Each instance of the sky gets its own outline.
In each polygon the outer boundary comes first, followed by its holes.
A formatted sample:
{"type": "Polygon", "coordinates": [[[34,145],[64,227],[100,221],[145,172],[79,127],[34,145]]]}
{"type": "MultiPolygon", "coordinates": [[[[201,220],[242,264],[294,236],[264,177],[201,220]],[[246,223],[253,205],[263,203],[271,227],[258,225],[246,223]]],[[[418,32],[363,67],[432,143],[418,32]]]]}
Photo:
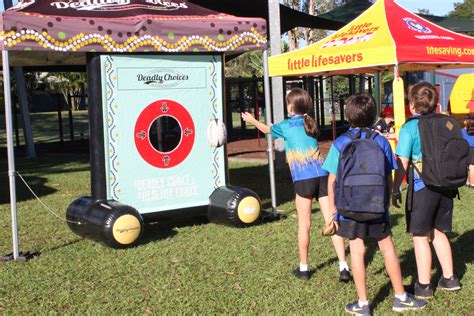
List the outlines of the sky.
{"type": "Polygon", "coordinates": [[[450,12],[454,10],[454,2],[464,2],[461,0],[396,0],[397,3],[410,11],[417,13],[419,9],[429,9],[430,13],[434,15],[443,16],[450,12]]]}
{"type": "MultiPolygon", "coordinates": [[[[453,5],[454,2],[462,2],[462,0],[396,0],[397,4],[398,3],[407,9],[416,13],[419,8],[424,9],[428,9],[433,15],[437,15],[442,16],[453,10],[454,6],[453,5]]],[[[0,10],[4,11],[3,10],[3,0],[0,0],[0,10]]],[[[18,1],[14,0],[12,1],[15,3],[18,1]]],[[[45,0],[38,0],[43,1],[45,0]]]]}

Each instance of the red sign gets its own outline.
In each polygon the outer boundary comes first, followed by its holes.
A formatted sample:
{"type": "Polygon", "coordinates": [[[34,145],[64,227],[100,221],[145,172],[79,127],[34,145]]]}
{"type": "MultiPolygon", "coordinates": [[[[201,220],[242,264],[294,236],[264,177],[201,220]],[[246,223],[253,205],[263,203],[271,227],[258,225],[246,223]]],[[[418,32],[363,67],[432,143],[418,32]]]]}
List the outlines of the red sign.
{"type": "Polygon", "coordinates": [[[141,157],[149,164],[158,168],[171,168],[179,164],[184,161],[191,151],[194,143],[195,135],[195,129],[193,120],[186,108],[177,102],[170,100],[158,100],[149,105],[142,111],[137,120],[134,131],[134,138],[136,147],[141,157]],[[150,137],[150,129],[155,120],[163,116],[169,116],[173,118],[178,122],[181,129],[181,138],[177,147],[171,151],[167,152],[160,152],[153,146],[150,137]]]}

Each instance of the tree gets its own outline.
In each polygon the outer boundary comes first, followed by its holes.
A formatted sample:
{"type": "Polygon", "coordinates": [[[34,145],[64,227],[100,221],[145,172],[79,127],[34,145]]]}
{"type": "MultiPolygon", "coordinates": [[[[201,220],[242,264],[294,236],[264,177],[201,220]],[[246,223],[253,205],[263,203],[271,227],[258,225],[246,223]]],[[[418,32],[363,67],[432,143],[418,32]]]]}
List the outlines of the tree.
{"type": "MultiPolygon", "coordinates": [[[[68,95],[76,95],[81,93],[84,88],[86,84],[86,77],[85,73],[62,72],[58,72],[49,77],[49,82],[51,89],[56,90],[62,94],[67,101],[68,99],[68,95]]],[[[78,110],[79,106],[79,101],[75,98],[73,98],[75,104],[70,104],[73,110],[78,110]]]]}
{"type": "MultiPolygon", "coordinates": [[[[301,34],[299,28],[291,29],[288,33],[288,40],[289,50],[291,51],[295,50],[299,48],[299,41],[301,34]]],[[[285,5],[295,10],[299,10],[301,0],[284,0],[285,5]]]]}
{"type": "Polygon", "coordinates": [[[259,50],[254,52],[249,52],[242,55],[226,63],[225,74],[226,77],[252,77],[254,76],[259,77],[263,77],[263,54],[259,50]]]}
{"type": "MultiPolygon", "coordinates": [[[[474,0],[465,0],[462,2],[458,2],[454,3],[454,10],[449,13],[448,17],[464,19],[470,20],[474,20],[474,0]]],[[[474,32],[466,32],[467,35],[474,36],[474,32]]]]}
{"type": "Polygon", "coordinates": [[[448,16],[449,17],[467,19],[473,20],[474,18],[474,0],[465,0],[462,2],[458,2],[454,3],[454,10],[449,13],[448,16]]]}
{"type": "MultiPolygon", "coordinates": [[[[349,2],[349,0],[284,0],[284,4],[292,9],[301,11],[313,15],[317,15],[322,14],[349,2]]],[[[288,32],[288,43],[290,52],[299,48],[300,39],[304,39],[308,45],[313,43],[327,36],[328,34],[327,30],[322,30],[310,28],[296,28],[288,32]]],[[[373,0],[369,1],[373,3],[373,0]]]]}
{"type": "Polygon", "coordinates": [[[429,9],[422,8],[418,8],[418,14],[431,15],[431,13],[429,9]]]}

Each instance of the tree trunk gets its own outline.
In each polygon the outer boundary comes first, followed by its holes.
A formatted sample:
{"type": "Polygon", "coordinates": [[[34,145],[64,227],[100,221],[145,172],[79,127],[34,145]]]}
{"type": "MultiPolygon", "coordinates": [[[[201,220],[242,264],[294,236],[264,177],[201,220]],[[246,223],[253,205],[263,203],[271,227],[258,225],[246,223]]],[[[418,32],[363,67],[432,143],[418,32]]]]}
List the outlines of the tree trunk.
{"type": "Polygon", "coordinates": [[[22,120],[24,132],[25,141],[27,152],[28,158],[35,160],[37,156],[34,145],[32,131],[30,116],[28,105],[27,94],[25,82],[24,77],[23,68],[19,67],[14,67],[14,76],[16,84],[17,90],[18,99],[19,101],[22,120]]]}
{"type": "MultiPolygon", "coordinates": [[[[300,36],[298,27],[294,29],[289,31],[288,34],[288,39],[289,51],[291,51],[295,50],[299,48],[299,36],[300,36]]],[[[299,0],[285,0],[285,4],[289,7],[295,10],[299,10],[299,0]]]]}
{"type": "MultiPolygon", "coordinates": [[[[304,37],[307,44],[308,45],[312,44],[314,40],[313,35],[313,29],[311,28],[305,28],[304,31],[304,37]]],[[[315,15],[315,0],[309,0],[308,9],[308,14],[311,15],[315,15]]]]}

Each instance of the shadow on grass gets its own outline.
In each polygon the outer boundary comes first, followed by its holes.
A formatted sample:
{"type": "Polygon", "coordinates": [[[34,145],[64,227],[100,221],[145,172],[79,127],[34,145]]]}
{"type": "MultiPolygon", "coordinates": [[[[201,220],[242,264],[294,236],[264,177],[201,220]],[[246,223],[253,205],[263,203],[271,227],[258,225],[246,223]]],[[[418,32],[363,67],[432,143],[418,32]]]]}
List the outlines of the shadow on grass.
{"type": "MultiPolygon", "coordinates": [[[[48,179],[43,177],[33,176],[24,176],[24,179],[36,194],[39,197],[47,196],[58,191],[54,188],[50,187],[46,185],[48,179]]],[[[16,179],[16,198],[18,202],[31,200],[35,198],[28,188],[24,184],[18,176],[16,179]]],[[[0,186],[0,204],[10,203],[10,188],[9,184],[7,177],[1,177],[2,181],[5,185],[0,186]]]]}
{"type": "Polygon", "coordinates": [[[232,153],[228,154],[228,157],[234,157],[239,156],[245,154],[261,153],[265,151],[259,150],[251,150],[249,151],[241,151],[234,153],[232,153]]]}
{"type": "MultiPolygon", "coordinates": [[[[454,242],[451,242],[454,264],[454,270],[461,281],[467,270],[467,264],[472,264],[474,261],[474,230],[470,230],[459,236],[454,233],[449,233],[448,236],[451,239],[456,238],[454,242]]],[[[413,247],[402,256],[400,258],[399,256],[401,269],[403,275],[409,275],[413,276],[413,280],[417,280],[417,274],[416,259],[413,247]]],[[[374,297],[372,307],[376,308],[378,304],[382,302],[390,293],[392,286],[389,279],[374,297]]],[[[442,271],[434,250],[431,245],[432,257],[432,267],[436,267],[435,272],[431,279],[431,283],[435,288],[439,279],[442,275],[442,271]]],[[[406,292],[414,293],[413,284],[405,285],[406,292]]],[[[404,217],[400,213],[399,217],[404,217]]],[[[379,273],[383,271],[381,270],[376,272],[379,273]]]]}
{"type": "Polygon", "coordinates": [[[139,242],[139,245],[143,245],[165,239],[170,238],[177,235],[177,230],[181,227],[186,227],[197,226],[209,223],[209,222],[205,216],[192,216],[192,217],[173,219],[157,222],[149,222],[145,224],[144,234],[143,235],[139,242]]]}
{"type": "MultiPolygon", "coordinates": [[[[235,168],[229,170],[230,182],[232,185],[244,187],[252,190],[258,194],[262,201],[268,200],[262,204],[262,208],[265,209],[271,208],[270,180],[269,175],[268,165],[257,165],[259,166],[254,166],[235,168]]],[[[288,168],[285,168],[281,170],[276,170],[275,176],[277,199],[279,205],[294,200],[294,192],[291,177],[288,168]]]]}
{"type": "Polygon", "coordinates": [[[466,232],[457,238],[452,244],[453,255],[454,261],[454,269],[460,279],[462,279],[466,272],[467,268],[467,264],[472,264],[474,261],[474,229],[466,232]]]}
{"type": "MultiPolygon", "coordinates": [[[[373,239],[368,239],[366,242],[367,250],[365,256],[365,261],[367,267],[374,259],[376,252],[379,252],[379,249],[377,241],[373,239]]],[[[401,214],[391,214],[390,219],[390,227],[394,227],[399,225],[399,222],[402,217],[403,220],[404,216],[401,214]]],[[[381,271],[377,271],[378,274],[381,271]]]]}
{"type": "Polygon", "coordinates": [[[53,252],[61,249],[75,244],[84,240],[84,238],[79,237],[77,238],[69,241],[62,244],[53,246],[54,247],[47,248],[42,250],[43,253],[48,252],[53,252]]]}
{"type": "MultiPolygon", "coordinates": [[[[392,284],[391,283],[387,276],[388,281],[379,289],[377,293],[374,297],[370,306],[374,309],[389,296],[392,288],[392,284]]],[[[376,252],[380,251],[379,249],[377,240],[373,239],[368,239],[366,242],[366,246],[367,250],[365,256],[365,261],[366,267],[373,261],[375,256],[376,252]]],[[[405,217],[401,214],[391,214],[390,219],[390,227],[394,227],[397,226],[401,218],[405,217]]],[[[381,273],[385,273],[385,267],[375,272],[376,274],[381,273]]]]}

